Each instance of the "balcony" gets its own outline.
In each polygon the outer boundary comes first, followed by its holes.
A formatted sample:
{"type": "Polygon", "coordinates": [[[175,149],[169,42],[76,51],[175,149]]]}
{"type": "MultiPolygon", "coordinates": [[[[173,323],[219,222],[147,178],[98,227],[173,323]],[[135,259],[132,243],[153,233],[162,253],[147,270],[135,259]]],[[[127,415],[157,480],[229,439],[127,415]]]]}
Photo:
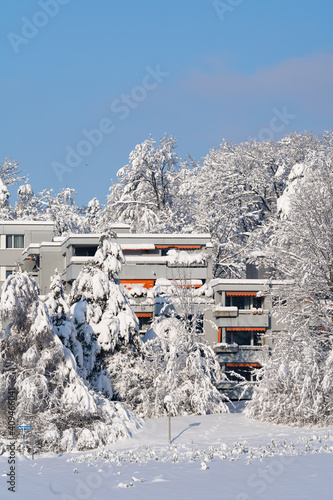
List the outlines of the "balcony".
{"type": "Polygon", "coordinates": [[[255,309],[239,309],[236,307],[228,307],[216,306],[215,311],[216,322],[218,327],[233,328],[269,328],[269,313],[267,310],[255,309]]]}
{"type": "Polygon", "coordinates": [[[229,344],[222,343],[213,345],[213,349],[217,356],[219,362],[228,363],[258,363],[258,356],[264,354],[262,353],[268,354],[269,351],[267,346],[239,346],[236,344],[229,344]]]}

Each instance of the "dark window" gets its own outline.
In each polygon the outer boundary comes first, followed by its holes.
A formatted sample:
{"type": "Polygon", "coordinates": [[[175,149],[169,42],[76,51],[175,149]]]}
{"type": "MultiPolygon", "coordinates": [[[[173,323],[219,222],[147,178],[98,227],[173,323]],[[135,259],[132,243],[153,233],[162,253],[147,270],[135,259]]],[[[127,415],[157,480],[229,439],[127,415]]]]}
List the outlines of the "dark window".
{"type": "Polygon", "coordinates": [[[6,280],[11,274],[12,276],[13,271],[11,270],[6,270],[6,280]]]}
{"type": "Polygon", "coordinates": [[[244,331],[241,330],[237,331],[226,331],[226,342],[229,344],[235,343],[241,346],[244,345],[250,346],[251,345],[258,346],[262,345],[262,333],[253,330],[249,331],[244,331]]]}
{"type": "Polygon", "coordinates": [[[97,248],[97,245],[93,245],[95,246],[78,246],[74,247],[74,255],[77,256],[83,257],[86,256],[94,256],[96,252],[97,248]]]}
{"type": "Polygon", "coordinates": [[[141,317],[143,316],[138,316],[139,326],[139,328],[140,332],[145,333],[150,327],[152,319],[151,317],[145,317],[147,316],[141,317]]]}
{"type": "Polygon", "coordinates": [[[253,297],[253,307],[259,309],[263,307],[264,298],[262,297],[253,297]]]}
{"type": "Polygon", "coordinates": [[[249,309],[251,308],[252,298],[251,296],[231,296],[227,295],[226,298],[226,306],[233,306],[238,308],[239,309],[249,309]]]}
{"type": "Polygon", "coordinates": [[[6,248],[24,248],[24,235],[6,235],[6,248]]]}
{"type": "Polygon", "coordinates": [[[250,296],[240,296],[236,295],[232,296],[228,295],[226,297],[226,306],[231,306],[238,307],[238,309],[262,308],[263,303],[263,299],[262,297],[250,296]]]}

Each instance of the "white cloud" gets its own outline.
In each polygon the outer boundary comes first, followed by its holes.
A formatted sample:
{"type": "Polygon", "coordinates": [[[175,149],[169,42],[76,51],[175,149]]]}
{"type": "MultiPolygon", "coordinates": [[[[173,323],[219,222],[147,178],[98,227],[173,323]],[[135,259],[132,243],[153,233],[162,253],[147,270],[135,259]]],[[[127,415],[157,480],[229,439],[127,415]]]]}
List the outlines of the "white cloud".
{"type": "Polygon", "coordinates": [[[309,109],[320,111],[325,110],[331,112],[333,105],[333,54],[319,54],[301,58],[292,58],[270,67],[262,68],[251,74],[229,71],[220,60],[215,59],[209,72],[191,68],[181,79],[181,84],[193,93],[206,99],[210,99],[218,102],[222,100],[238,97],[260,100],[271,97],[282,98],[289,101],[294,100],[309,109]]]}

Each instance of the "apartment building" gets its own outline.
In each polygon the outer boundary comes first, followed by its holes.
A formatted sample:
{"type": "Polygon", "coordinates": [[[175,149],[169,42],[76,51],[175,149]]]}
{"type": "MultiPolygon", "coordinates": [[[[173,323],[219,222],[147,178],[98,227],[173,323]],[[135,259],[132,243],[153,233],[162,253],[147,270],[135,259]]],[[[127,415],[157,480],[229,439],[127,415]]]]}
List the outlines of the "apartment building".
{"type": "MultiPolygon", "coordinates": [[[[125,263],[119,276],[127,294],[131,305],[139,320],[141,333],[145,333],[155,315],[159,314],[164,304],[164,300],[161,296],[164,288],[178,281],[199,289],[209,282],[212,277],[212,268],[211,257],[212,247],[209,234],[134,234],[129,232],[129,226],[125,224],[114,224],[112,228],[116,234],[116,240],[121,247],[125,258],[125,263]]],[[[61,273],[67,292],[71,290],[72,285],[85,263],[94,255],[98,245],[100,234],[71,234],[65,237],[50,237],[49,231],[45,231],[45,237],[41,236],[35,239],[25,236],[28,224],[22,223],[18,227],[22,234],[24,245],[17,252],[16,259],[20,258],[23,268],[29,272],[38,283],[42,295],[46,295],[49,291],[50,279],[56,269],[61,273]]]]}
{"type": "MultiPolygon", "coordinates": [[[[251,383],[255,383],[253,368],[259,368],[261,356],[269,353],[272,345],[265,336],[268,332],[280,330],[271,315],[271,288],[277,284],[262,277],[253,267],[249,266],[249,275],[252,279],[234,280],[212,279],[212,245],[209,234],[135,234],[129,232],[129,226],[122,224],[115,224],[112,228],[116,234],[116,241],[120,244],[126,261],[119,277],[125,289],[131,305],[138,318],[142,335],[146,332],[152,320],[166,306],[165,295],[166,288],[178,282],[194,290],[192,306],[202,315],[202,334],[210,343],[217,355],[222,369],[233,382],[220,388],[229,391],[230,397],[236,397],[235,387],[237,380],[234,372],[238,373],[251,383]]],[[[43,296],[49,292],[50,279],[56,268],[61,273],[67,292],[69,292],[82,267],[94,254],[97,248],[100,234],[73,234],[63,237],[53,237],[53,223],[45,221],[7,221],[0,223],[0,282],[4,281],[18,263],[37,281],[43,296]]],[[[251,390],[248,390],[244,397],[251,397],[251,390]]]]}
{"type": "Polygon", "coordinates": [[[54,223],[51,221],[0,221],[0,284],[2,285],[6,278],[11,274],[18,264],[23,264],[22,251],[32,243],[39,244],[43,241],[52,241],[54,229],[54,223]]]}

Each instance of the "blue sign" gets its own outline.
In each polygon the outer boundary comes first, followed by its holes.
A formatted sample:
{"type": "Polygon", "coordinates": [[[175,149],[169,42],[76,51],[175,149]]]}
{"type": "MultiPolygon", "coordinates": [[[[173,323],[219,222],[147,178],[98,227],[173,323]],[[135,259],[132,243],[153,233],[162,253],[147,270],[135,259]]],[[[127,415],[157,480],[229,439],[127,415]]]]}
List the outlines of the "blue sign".
{"type": "Polygon", "coordinates": [[[28,430],[31,430],[31,426],[25,425],[20,425],[19,424],[18,429],[28,430]]]}

